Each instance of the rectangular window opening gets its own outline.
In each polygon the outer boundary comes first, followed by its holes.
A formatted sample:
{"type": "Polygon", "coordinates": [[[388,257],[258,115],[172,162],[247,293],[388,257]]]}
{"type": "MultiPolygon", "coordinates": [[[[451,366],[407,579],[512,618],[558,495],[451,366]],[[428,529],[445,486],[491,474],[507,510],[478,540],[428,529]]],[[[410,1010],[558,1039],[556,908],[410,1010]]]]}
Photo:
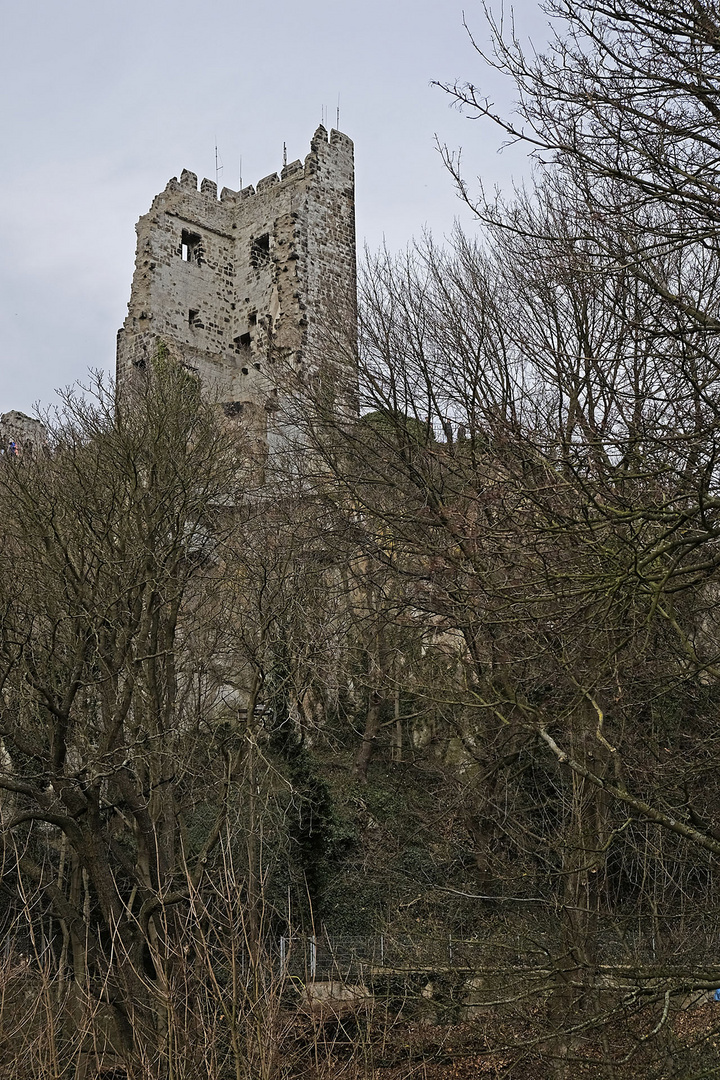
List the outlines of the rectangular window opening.
{"type": "Polygon", "coordinates": [[[198,309],[190,309],[188,313],[188,326],[191,328],[202,328],[203,326],[202,322],[201,322],[198,309]]]}
{"type": "Polygon", "coordinates": [[[250,333],[245,333],[240,335],[234,339],[235,343],[238,347],[245,348],[249,348],[251,343],[251,337],[250,333]]]}
{"type": "Polygon", "coordinates": [[[183,229],[181,237],[181,256],[183,261],[200,264],[202,252],[202,241],[200,235],[191,232],[183,229]]]}
{"type": "Polygon", "coordinates": [[[251,240],[250,251],[250,264],[255,268],[259,268],[268,264],[270,260],[270,240],[269,233],[265,233],[251,240]]]}

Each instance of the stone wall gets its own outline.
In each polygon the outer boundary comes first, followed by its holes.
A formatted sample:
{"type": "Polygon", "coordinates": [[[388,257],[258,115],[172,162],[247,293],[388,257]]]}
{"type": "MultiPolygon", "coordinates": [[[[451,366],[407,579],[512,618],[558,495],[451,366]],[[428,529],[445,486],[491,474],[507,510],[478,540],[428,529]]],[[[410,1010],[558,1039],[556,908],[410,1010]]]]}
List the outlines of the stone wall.
{"type": "Polygon", "coordinates": [[[45,452],[47,448],[47,435],[45,427],[40,421],[18,411],[14,410],[0,415],[0,452],[20,459],[37,457],[45,452]]]}
{"type": "Polygon", "coordinates": [[[198,188],[196,175],[187,171],[170,181],[137,225],[137,255],[127,318],[118,336],[117,375],[120,390],[136,371],[144,369],[162,341],[171,355],[198,373],[207,391],[224,404],[227,414],[245,418],[255,428],[271,425],[287,371],[309,372],[322,364],[327,327],[342,311],[354,320],[356,273],[353,144],[344,134],[319,127],[306,157],[238,192],[224,188],[218,197],[215,183],[205,179],[198,188]]]}

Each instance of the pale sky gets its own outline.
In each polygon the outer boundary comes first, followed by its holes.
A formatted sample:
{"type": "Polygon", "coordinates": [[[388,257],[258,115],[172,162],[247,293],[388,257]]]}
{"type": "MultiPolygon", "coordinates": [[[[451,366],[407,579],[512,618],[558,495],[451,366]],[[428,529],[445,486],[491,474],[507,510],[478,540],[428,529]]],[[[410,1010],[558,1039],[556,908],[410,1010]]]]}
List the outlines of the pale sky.
{"type": "MultiPolygon", "coordinates": [[[[231,0],[120,0],[3,0],[2,124],[4,161],[0,177],[0,349],[0,412],[52,404],[55,389],[83,379],[89,367],[114,370],[115,335],[125,316],[134,261],[135,223],[170,177],[186,168],[215,180],[215,144],[223,164],[219,183],[237,189],[241,156],[244,185],[281,168],[284,142],[290,160],[304,157],[324,109],[332,127],[340,97],[340,128],[355,141],[358,243],[400,249],[427,228],[438,238],[448,234],[456,217],[471,231],[477,225],[459,200],[435,147],[435,135],[455,149],[462,147],[466,174],[507,189],[528,170],[520,151],[498,152],[502,137],[485,124],[463,118],[431,80],[468,80],[509,108],[513,91],[475,55],[462,25],[462,0],[231,0]]],[[[545,21],[532,0],[515,4],[516,30],[537,40],[545,38],[545,21]]],[[[486,39],[481,3],[467,0],[464,14],[480,42],[486,39]]]]}

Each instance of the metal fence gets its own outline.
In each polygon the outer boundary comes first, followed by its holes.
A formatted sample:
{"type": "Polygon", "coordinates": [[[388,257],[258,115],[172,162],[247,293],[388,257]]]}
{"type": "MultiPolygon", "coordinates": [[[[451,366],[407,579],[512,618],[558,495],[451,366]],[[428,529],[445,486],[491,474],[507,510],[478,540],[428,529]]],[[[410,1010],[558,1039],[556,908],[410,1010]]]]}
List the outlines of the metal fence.
{"type": "Polygon", "coordinates": [[[478,940],[457,939],[449,935],[442,938],[420,938],[389,936],[382,934],[367,937],[316,935],[280,936],[273,948],[280,972],[308,980],[337,979],[346,982],[364,981],[372,976],[431,971],[462,970],[474,970],[487,963],[490,951],[488,942],[478,940]]]}
{"type": "MultiPolygon", "coordinates": [[[[558,922],[554,925],[536,926],[534,934],[518,933],[490,934],[486,937],[435,937],[377,934],[369,936],[306,934],[279,937],[267,943],[272,960],[279,973],[306,981],[335,979],[345,982],[364,982],[380,976],[429,973],[525,972],[548,967],[551,956],[560,956],[566,949],[558,922]]],[[[688,924],[679,935],[676,928],[664,927],[657,933],[648,927],[638,928],[636,920],[628,919],[624,924],[619,921],[597,930],[595,941],[596,962],[600,965],[646,965],[656,963],[661,959],[672,968],[707,966],[708,955],[715,956],[715,947],[709,949],[707,926],[704,934],[688,924]]],[[[712,936],[713,946],[720,938],[719,924],[712,936]]]]}

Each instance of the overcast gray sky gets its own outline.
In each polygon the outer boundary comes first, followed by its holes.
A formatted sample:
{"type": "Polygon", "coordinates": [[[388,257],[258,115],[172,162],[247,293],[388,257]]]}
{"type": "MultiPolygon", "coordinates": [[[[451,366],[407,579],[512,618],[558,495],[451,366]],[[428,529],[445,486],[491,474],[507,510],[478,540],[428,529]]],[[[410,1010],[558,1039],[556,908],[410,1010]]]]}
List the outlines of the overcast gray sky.
{"type": "MultiPolygon", "coordinates": [[[[430,80],[472,80],[498,100],[511,101],[511,93],[475,55],[462,26],[462,0],[204,0],[3,0],[2,124],[4,157],[0,180],[0,348],[0,412],[52,403],[55,389],[83,378],[89,367],[114,368],[115,334],[125,315],[133,267],[136,221],[170,178],[185,168],[215,179],[215,142],[224,165],[219,182],[237,188],[240,157],[245,185],[281,167],[284,141],[290,160],[305,155],[324,106],[332,126],[340,95],[340,126],[356,143],[358,243],[399,249],[428,227],[439,237],[449,232],[455,217],[473,229],[472,216],[461,206],[433,143],[435,134],[452,147],[462,147],[466,173],[505,186],[525,168],[518,152],[497,155],[500,137],[482,124],[462,118],[430,80]]],[[[544,22],[532,0],[522,0],[514,7],[519,33],[542,39],[544,22]]],[[[481,4],[466,0],[465,14],[481,42],[485,37],[481,4]]]]}

